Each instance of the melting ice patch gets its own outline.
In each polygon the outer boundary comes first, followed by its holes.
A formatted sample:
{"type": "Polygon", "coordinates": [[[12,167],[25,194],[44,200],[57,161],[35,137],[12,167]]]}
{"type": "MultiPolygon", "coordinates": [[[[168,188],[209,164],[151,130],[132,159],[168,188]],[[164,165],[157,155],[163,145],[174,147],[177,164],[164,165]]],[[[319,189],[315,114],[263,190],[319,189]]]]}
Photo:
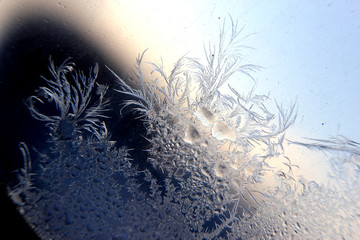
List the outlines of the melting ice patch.
{"type": "Polygon", "coordinates": [[[254,90],[243,94],[228,85],[231,94],[220,91],[234,73],[240,73],[247,77],[258,68],[254,65],[242,63],[240,35],[236,23],[232,23],[232,32],[226,36],[223,27],[220,32],[219,45],[205,49],[206,62],[202,63],[193,58],[182,57],[168,76],[160,66],[151,64],[165,84],[161,86],[157,80],[145,83],[141,68],[144,54],[138,56],[136,63],[140,88],[134,88],[115,74],[117,86],[115,90],[126,98],[116,111],[127,109],[136,112],[147,130],[144,136],[148,142],[146,159],[135,159],[128,146],[119,146],[110,138],[116,132],[109,132],[108,123],[117,120],[106,118],[110,105],[106,95],[108,87],[96,83],[98,66],[90,70],[89,76],[74,70],[74,64],[66,61],[58,66],[50,62],[51,79],[44,79],[46,85],[39,88],[38,95],[30,96],[27,102],[31,115],[48,126],[50,148],[44,152],[30,151],[25,143],[19,144],[24,160],[24,167],[18,171],[18,184],[8,187],[9,195],[19,207],[19,211],[38,235],[44,239],[327,239],[358,239],[360,226],[359,144],[343,137],[327,140],[312,140],[306,144],[285,139],[286,130],[294,123],[296,115],[295,106],[284,107],[276,103],[278,113],[271,113],[266,106],[270,100],[269,96],[256,94],[254,90]],[[292,163],[284,149],[286,142],[327,153],[332,170],[328,183],[323,185],[293,174],[292,169],[299,167],[292,163]],[[56,114],[50,116],[41,110],[44,104],[52,106],[56,114]],[[270,164],[277,160],[283,167],[275,168],[270,164]],[[39,163],[38,171],[31,167],[33,162],[39,163]]]}

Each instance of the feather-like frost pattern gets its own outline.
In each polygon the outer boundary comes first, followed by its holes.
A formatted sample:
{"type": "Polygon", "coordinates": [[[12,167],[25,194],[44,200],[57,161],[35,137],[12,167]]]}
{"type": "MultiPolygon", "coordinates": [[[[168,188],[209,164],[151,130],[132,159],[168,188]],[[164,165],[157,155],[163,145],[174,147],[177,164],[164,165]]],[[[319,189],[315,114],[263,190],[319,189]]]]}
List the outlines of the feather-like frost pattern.
{"type": "Polygon", "coordinates": [[[248,48],[241,37],[243,30],[231,19],[231,31],[229,35],[225,32],[225,22],[219,32],[219,45],[205,47],[205,62],[186,56],[181,57],[168,75],[162,64],[144,62],[145,51],[136,58],[135,71],[139,87],[132,87],[130,81],[122,79],[108,67],[110,72],[115,76],[117,85],[114,90],[126,99],[115,109],[121,112],[125,109],[138,113],[133,121],[142,121],[146,131],[139,138],[146,138],[145,155],[141,160],[132,157],[138,155],[126,146],[119,147],[110,137],[116,133],[109,130],[105,122],[111,120],[105,115],[110,102],[105,97],[108,87],[97,83],[99,65],[91,69],[88,76],[74,70],[75,65],[67,59],[57,68],[52,60],[49,68],[52,78],[44,79],[47,85],[39,88],[38,92],[26,101],[32,117],[46,123],[52,140],[50,149],[42,153],[30,150],[25,143],[19,143],[25,166],[18,171],[18,184],[8,188],[10,196],[19,207],[24,217],[42,239],[319,239],[358,239],[360,199],[359,182],[359,143],[342,136],[328,140],[308,139],[303,142],[287,139],[286,132],[295,123],[297,106],[293,103],[288,107],[271,100],[270,94],[258,94],[255,87],[257,83],[252,75],[261,67],[243,63],[243,50],[248,48]],[[329,154],[331,170],[329,183],[324,185],[294,174],[300,167],[286,153],[289,143],[329,154]],[[250,79],[255,85],[249,92],[242,92],[228,84],[233,77],[250,79]],[[158,77],[146,83],[142,64],[150,64],[153,68],[152,74],[158,77]],[[43,104],[53,104],[58,115],[50,115],[36,108],[43,104]],[[41,171],[33,170],[30,154],[37,156],[41,171]],[[269,106],[272,102],[277,112],[271,112],[269,106]],[[85,132],[92,133],[90,137],[85,132]]]}

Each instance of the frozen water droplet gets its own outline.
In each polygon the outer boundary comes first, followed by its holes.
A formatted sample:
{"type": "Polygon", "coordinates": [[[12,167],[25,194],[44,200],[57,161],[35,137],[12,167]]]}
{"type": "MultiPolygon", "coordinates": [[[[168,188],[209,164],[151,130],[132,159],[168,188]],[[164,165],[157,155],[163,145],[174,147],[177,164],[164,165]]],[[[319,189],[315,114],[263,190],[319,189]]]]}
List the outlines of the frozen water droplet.
{"type": "Polygon", "coordinates": [[[235,133],[230,127],[225,124],[221,122],[215,122],[214,126],[212,128],[212,136],[218,139],[219,140],[225,140],[236,141],[236,137],[235,133]]]}

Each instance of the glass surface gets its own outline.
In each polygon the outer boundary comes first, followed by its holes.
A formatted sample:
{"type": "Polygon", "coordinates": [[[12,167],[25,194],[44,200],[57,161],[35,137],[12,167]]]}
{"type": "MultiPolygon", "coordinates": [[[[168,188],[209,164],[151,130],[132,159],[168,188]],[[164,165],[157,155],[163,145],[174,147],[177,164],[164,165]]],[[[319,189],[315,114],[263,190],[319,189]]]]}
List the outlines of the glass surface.
{"type": "Polygon", "coordinates": [[[4,1],[0,2],[0,106],[2,110],[0,136],[2,207],[7,224],[4,228],[16,237],[21,223],[35,232],[34,238],[50,239],[355,239],[359,238],[360,194],[359,183],[360,130],[359,99],[360,51],[358,45],[360,34],[360,5],[355,1],[271,1],[151,1],[4,1]]]}

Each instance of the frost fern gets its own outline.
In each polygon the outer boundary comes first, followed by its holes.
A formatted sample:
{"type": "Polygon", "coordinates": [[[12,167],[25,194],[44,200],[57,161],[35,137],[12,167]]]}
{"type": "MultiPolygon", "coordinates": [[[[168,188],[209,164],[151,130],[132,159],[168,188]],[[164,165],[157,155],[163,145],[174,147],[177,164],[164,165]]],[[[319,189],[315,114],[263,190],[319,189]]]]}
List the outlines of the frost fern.
{"type": "Polygon", "coordinates": [[[285,136],[286,130],[295,122],[296,108],[293,103],[288,109],[275,102],[277,113],[268,111],[269,95],[256,94],[255,87],[249,92],[243,93],[229,85],[225,93],[226,83],[232,78],[252,78],[251,74],[260,67],[242,63],[243,57],[240,53],[245,47],[239,38],[242,30],[231,20],[231,33],[227,39],[225,32],[225,22],[220,31],[219,45],[205,47],[205,62],[184,56],[177,61],[172,71],[168,75],[161,64],[149,63],[158,77],[146,83],[142,68],[145,51],[136,60],[136,75],[139,81],[139,89],[133,87],[110,70],[116,76],[118,87],[116,91],[128,98],[119,107],[120,112],[125,108],[139,113],[147,132],[145,137],[149,142],[145,159],[131,159],[126,146],[118,148],[110,139],[108,130],[102,121],[109,102],[104,98],[107,87],[95,83],[98,71],[97,65],[91,70],[88,79],[82,72],[74,72],[73,65],[67,60],[57,68],[51,60],[50,71],[54,80],[46,80],[48,86],[40,88],[37,96],[30,97],[27,101],[32,117],[46,123],[53,138],[51,148],[37,157],[42,170],[33,175],[29,150],[24,143],[19,144],[24,160],[24,167],[18,171],[19,183],[13,188],[9,188],[9,195],[19,206],[24,217],[42,238],[61,239],[65,238],[82,239],[290,239],[319,238],[352,239],[357,237],[360,195],[359,190],[359,144],[343,137],[327,140],[312,139],[311,144],[288,140],[285,136]],[[298,168],[286,154],[286,142],[333,154],[331,160],[332,171],[328,185],[321,185],[293,174],[293,169],[298,168]],[[45,104],[45,100],[55,103],[57,115],[49,115],[40,110],[39,103],[45,104]],[[267,184],[272,177],[274,184],[263,191],[262,184],[267,184]],[[283,166],[274,168],[270,165],[273,160],[283,166]],[[90,100],[96,88],[97,99],[90,100]],[[92,137],[85,137],[87,131],[93,133],[92,137]]]}
{"type": "Polygon", "coordinates": [[[107,111],[108,101],[104,97],[106,93],[107,87],[102,85],[96,86],[96,82],[99,68],[97,64],[90,69],[88,78],[83,72],[73,71],[75,64],[69,61],[69,59],[65,60],[60,66],[56,67],[51,58],[50,60],[49,70],[52,76],[52,79],[43,78],[46,82],[48,86],[38,88],[38,95],[31,96],[27,100],[27,104],[31,114],[35,119],[46,122],[50,130],[51,136],[56,139],[68,139],[72,138],[74,134],[82,130],[86,130],[97,135],[102,127],[101,119],[107,117],[103,114],[107,111]],[[49,116],[36,108],[37,103],[45,104],[45,102],[54,103],[58,114],[49,116]],[[98,95],[96,102],[91,103],[91,98],[95,88],[99,90],[95,93],[98,95]],[[70,74],[72,80],[67,80],[70,74]]]}

